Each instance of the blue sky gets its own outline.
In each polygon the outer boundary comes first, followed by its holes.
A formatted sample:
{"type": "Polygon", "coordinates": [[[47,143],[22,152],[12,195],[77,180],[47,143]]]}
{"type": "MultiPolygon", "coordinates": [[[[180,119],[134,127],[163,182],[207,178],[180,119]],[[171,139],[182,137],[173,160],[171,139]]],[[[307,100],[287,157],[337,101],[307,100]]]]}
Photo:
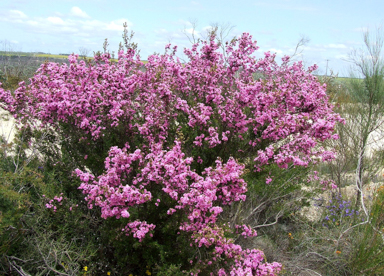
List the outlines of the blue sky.
{"type": "Polygon", "coordinates": [[[383,22],[384,1],[380,0],[320,0],[307,1],[281,0],[241,0],[183,1],[165,0],[161,1],[149,0],[138,1],[124,0],[49,0],[0,0],[0,41],[9,41],[15,50],[48,52],[53,54],[64,53],[79,53],[79,48],[83,47],[93,51],[102,50],[103,39],[108,38],[110,51],[116,51],[121,40],[123,22],[127,22],[130,29],[135,32],[134,41],[138,43],[142,59],[155,52],[163,52],[165,45],[169,42],[179,46],[180,54],[182,49],[191,45],[183,31],[190,32],[192,27],[191,22],[196,22],[197,35],[202,34],[214,23],[234,25],[228,39],[248,31],[258,42],[260,55],[266,51],[276,52],[279,57],[292,54],[297,43],[303,35],[310,40],[302,50],[302,58],[308,66],[314,63],[319,64],[319,73],[324,75],[328,59],[328,68],[342,76],[348,75],[350,64],[344,60],[353,49],[362,47],[362,33],[368,28],[372,31],[383,22]]]}

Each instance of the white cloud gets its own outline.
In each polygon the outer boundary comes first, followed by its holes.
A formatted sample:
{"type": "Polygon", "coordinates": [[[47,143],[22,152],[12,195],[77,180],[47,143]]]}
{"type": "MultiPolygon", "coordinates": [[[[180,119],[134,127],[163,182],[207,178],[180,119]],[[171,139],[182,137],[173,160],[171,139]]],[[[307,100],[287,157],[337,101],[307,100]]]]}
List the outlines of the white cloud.
{"type": "Polygon", "coordinates": [[[23,19],[27,18],[26,14],[21,11],[17,10],[10,10],[9,13],[10,18],[17,19],[23,19]]]}
{"type": "MultiPolygon", "coordinates": [[[[26,11],[26,14],[8,10],[0,11],[0,23],[11,24],[17,32],[18,29],[29,34],[34,38],[29,42],[37,48],[31,48],[28,50],[51,52],[53,48],[56,53],[76,52],[80,46],[89,48],[93,50],[100,50],[105,38],[108,38],[110,44],[109,49],[114,50],[118,48],[118,44],[121,40],[121,36],[123,28],[123,23],[127,22],[130,28],[133,24],[127,18],[112,18],[112,20],[98,20],[90,18],[86,18],[70,15],[70,9],[61,13],[53,12],[45,16],[33,16],[26,11]],[[89,39],[90,41],[84,40],[89,39]]],[[[139,42],[138,37],[138,33],[135,34],[135,42],[139,42]]]]}
{"type": "Polygon", "coordinates": [[[126,23],[127,23],[129,29],[133,25],[129,20],[125,19],[119,19],[110,22],[106,25],[104,29],[114,31],[120,31],[122,32],[124,28],[123,29],[123,24],[126,23]]]}
{"type": "Polygon", "coordinates": [[[191,34],[198,35],[200,34],[200,32],[193,28],[186,28],[185,31],[187,34],[191,34]]]}
{"type": "Polygon", "coordinates": [[[72,7],[70,15],[77,15],[74,17],[67,17],[63,14],[58,14],[47,17],[29,17],[21,11],[13,10],[4,13],[5,16],[0,16],[0,21],[4,21],[13,23],[21,28],[28,28],[28,31],[32,33],[37,33],[54,34],[55,36],[66,35],[70,34],[73,37],[79,36],[80,37],[88,37],[95,34],[105,37],[115,36],[115,32],[117,31],[121,33],[123,30],[123,25],[126,21],[130,28],[133,24],[128,20],[123,18],[110,21],[93,20],[84,17],[88,15],[76,7],[72,7]]]}
{"type": "Polygon", "coordinates": [[[347,47],[346,45],[342,44],[329,44],[325,46],[326,48],[339,49],[346,49],[347,47]]]}
{"type": "Polygon", "coordinates": [[[83,11],[78,7],[75,6],[71,8],[70,15],[77,17],[84,18],[90,18],[90,17],[87,13],[83,11]]]}
{"type": "Polygon", "coordinates": [[[57,17],[49,17],[45,20],[53,24],[58,25],[65,25],[65,23],[61,18],[57,17]]]}
{"type": "Polygon", "coordinates": [[[269,51],[273,53],[276,53],[278,55],[282,55],[283,53],[283,51],[278,49],[273,48],[272,47],[269,51]]]}

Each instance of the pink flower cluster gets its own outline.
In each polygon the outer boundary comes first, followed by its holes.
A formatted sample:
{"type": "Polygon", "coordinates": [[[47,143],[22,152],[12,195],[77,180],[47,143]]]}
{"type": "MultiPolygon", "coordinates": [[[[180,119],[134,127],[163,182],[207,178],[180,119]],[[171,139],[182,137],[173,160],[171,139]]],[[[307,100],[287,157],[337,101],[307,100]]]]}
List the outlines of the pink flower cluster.
{"type": "Polygon", "coordinates": [[[257,236],[257,232],[253,229],[246,225],[236,225],[235,228],[237,229],[241,229],[243,230],[241,234],[244,238],[250,237],[254,237],[257,236]]]}
{"type": "MultiPolygon", "coordinates": [[[[122,231],[128,232],[132,232],[133,233],[133,237],[137,238],[141,242],[145,237],[147,233],[153,230],[156,226],[153,224],[149,224],[145,222],[139,221],[135,221],[127,224],[127,225],[122,231]]],[[[150,233],[149,235],[152,237],[153,235],[150,233]]]]}
{"type": "MultiPolygon", "coordinates": [[[[48,201],[45,205],[45,207],[48,209],[52,209],[55,213],[57,210],[57,204],[60,206],[62,206],[66,199],[67,200],[69,199],[67,198],[62,196],[63,194],[62,192],[58,198],[58,196],[54,196],[54,198],[52,199],[47,198],[44,194],[43,197],[43,198],[48,201]]],[[[77,203],[76,205],[72,205],[69,207],[69,211],[72,211],[73,209],[73,207],[78,207],[77,203]]]]}
{"type": "MultiPolygon", "coordinates": [[[[186,219],[180,226],[180,230],[189,232],[197,247],[214,247],[213,260],[224,257],[233,259],[230,275],[275,275],[282,265],[263,263],[263,253],[256,250],[244,250],[230,239],[225,238],[217,216],[224,211],[222,206],[245,199],[247,185],[241,176],[246,162],[240,157],[250,157],[253,169],[260,170],[268,164],[275,163],[286,169],[290,163],[296,166],[306,166],[312,161],[333,159],[333,153],[318,146],[318,142],[337,137],[333,135],[335,124],[343,121],[330,105],[324,88],[311,73],[317,66],[304,69],[301,62],[290,64],[289,57],[284,57],[280,66],[275,60],[275,55],[267,52],[262,59],[257,59],[252,55],[258,48],[250,35],[245,32],[241,37],[226,44],[226,60],[219,51],[219,46],[213,37],[184,51],[190,61],[182,63],[175,57],[176,47],[168,54],[148,56],[148,62],[144,65],[134,50],[120,51],[117,63],[111,61],[108,53],[95,58],[95,64],[88,64],[74,55],[69,58],[71,64],[44,63],[27,87],[22,83],[14,93],[0,89],[0,103],[24,124],[54,127],[60,133],[61,126],[70,126],[83,134],[83,139],[90,135],[95,141],[112,132],[118,132],[126,144],[121,148],[114,146],[109,151],[109,156],[105,161],[105,172],[98,176],[79,170],[75,171],[82,182],[80,188],[86,196],[90,208],[97,206],[101,208],[103,218],[115,217],[131,219],[130,209],[148,203],[159,205],[158,198],[153,197],[151,187],[158,185],[164,193],[164,198],[173,202],[166,212],[169,216],[182,211],[186,219]],[[209,158],[192,155],[193,150],[218,154],[209,158]],[[233,157],[222,159],[221,153],[229,150],[233,153],[233,157]],[[198,173],[190,167],[204,166],[202,173],[198,173]],[[182,132],[182,137],[175,136],[175,132],[182,132]],[[232,148],[238,144],[245,145],[240,148],[232,148]]],[[[123,230],[141,240],[155,230],[155,225],[145,221],[133,220],[123,230]]],[[[242,225],[242,236],[253,236],[257,233],[242,225]]],[[[222,268],[218,275],[227,275],[222,268]]]]}
{"type": "MultiPolygon", "coordinates": [[[[49,202],[45,204],[46,208],[50,209],[52,208],[55,213],[57,209],[57,207],[55,204],[55,202],[56,200],[59,205],[63,205],[62,204],[63,197],[61,196],[59,197],[55,196],[54,198],[48,201],[49,202]]],[[[45,195],[42,196],[45,197],[45,195]]]]}
{"type": "Polygon", "coordinates": [[[320,179],[320,178],[317,171],[313,171],[312,174],[308,175],[308,177],[307,181],[310,182],[319,182],[320,186],[322,186],[322,190],[328,190],[326,189],[334,190],[338,188],[334,180],[330,179],[320,179]]]}

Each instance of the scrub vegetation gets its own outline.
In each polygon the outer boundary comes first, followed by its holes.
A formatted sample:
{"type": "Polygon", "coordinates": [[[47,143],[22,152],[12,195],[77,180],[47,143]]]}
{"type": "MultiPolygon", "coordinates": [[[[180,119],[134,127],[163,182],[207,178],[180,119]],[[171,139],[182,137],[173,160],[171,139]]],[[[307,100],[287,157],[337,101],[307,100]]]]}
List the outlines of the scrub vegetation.
{"type": "Polygon", "coordinates": [[[35,57],[4,50],[0,56],[0,106],[15,118],[16,134],[13,140],[1,136],[0,146],[0,275],[334,275],[384,275],[384,204],[382,131],[383,127],[384,67],[381,53],[383,36],[381,32],[364,35],[365,47],[350,54],[356,69],[348,80],[332,76],[313,76],[316,66],[307,67],[286,57],[277,63],[275,54],[267,53],[259,60],[252,55],[259,48],[249,33],[225,43],[218,28],[213,28],[204,40],[193,40],[191,49],[184,49],[185,60],[179,61],[176,46],[166,45],[164,54],[154,54],[144,63],[138,53],[138,47],[125,29],[116,60],[109,52],[107,40],[102,51],[89,58],[70,54],[67,63],[45,62],[36,66],[35,57]]]}

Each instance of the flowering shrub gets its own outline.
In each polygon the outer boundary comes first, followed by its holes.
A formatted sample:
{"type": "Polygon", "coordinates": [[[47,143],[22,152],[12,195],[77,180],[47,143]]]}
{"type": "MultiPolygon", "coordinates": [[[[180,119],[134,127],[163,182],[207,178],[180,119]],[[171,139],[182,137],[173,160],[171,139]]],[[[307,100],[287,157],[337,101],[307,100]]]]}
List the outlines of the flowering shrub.
{"type": "MultiPolygon", "coordinates": [[[[142,242],[155,237],[160,225],[177,232],[189,233],[191,246],[207,253],[199,258],[191,271],[196,275],[205,269],[223,275],[274,275],[280,271],[281,265],[277,263],[264,263],[263,253],[257,250],[243,249],[234,242],[235,230],[244,237],[255,236],[256,232],[245,225],[233,225],[232,230],[224,229],[219,218],[224,206],[246,199],[247,185],[243,178],[245,172],[251,170],[260,171],[275,163],[281,168],[292,166],[308,166],[311,162],[325,161],[333,158],[333,153],[319,146],[319,142],[336,137],[333,133],[336,122],[342,121],[329,104],[324,88],[311,73],[317,66],[312,66],[305,70],[301,62],[290,64],[289,57],[284,57],[280,66],[276,63],[274,55],[267,52],[260,61],[251,56],[258,48],[250,35],[246,33],[226,45],[227,60],[218,51],[219,47],[214,38],[183,50],[189,61],[182,64],[175,55],[177,48],[166,45],[166,54],[149,56],[145,66],[133,49],[119,52],[118,62],[112,62],[108,53],[95,56],[94,63],[87,63],[76,55],[69,56],[70,64],[44,63],[27,87],[23,82],[14,93],[0,89],[0,99],[4,107],[26,126],[54,128],[64,139],[63,150],[67,150],[80,166],[75,172],[82,182],[79,188],[86,196],[89,208],[101,207],[101,217],[120,219],[127,223],[121,230],[142,242]]],[[[273,179],[268,177],[266,183],[273,179]]]]}

